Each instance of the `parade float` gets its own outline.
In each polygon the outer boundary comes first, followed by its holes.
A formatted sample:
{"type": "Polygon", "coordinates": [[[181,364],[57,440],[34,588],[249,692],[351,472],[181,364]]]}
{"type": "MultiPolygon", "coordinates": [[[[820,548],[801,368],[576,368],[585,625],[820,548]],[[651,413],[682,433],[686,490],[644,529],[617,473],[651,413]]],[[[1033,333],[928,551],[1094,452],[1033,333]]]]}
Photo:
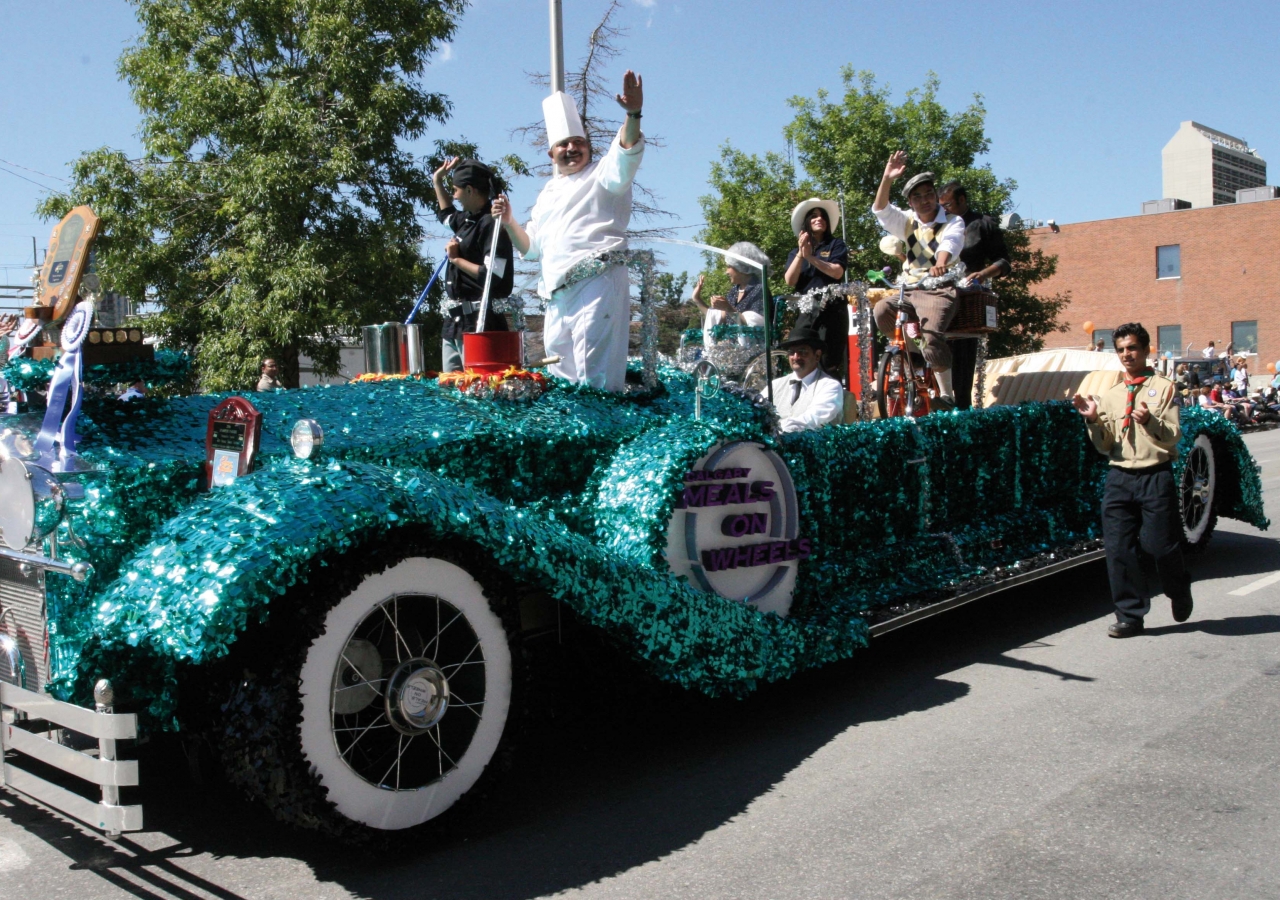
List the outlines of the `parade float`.
{"type": "MultiPolygon", "coordinates": [[[[569,633],[595,635],[658,680],[724,699],[855,654],[874,636],[995,591],[1101,557],[1098,504],[1106,465],[1067,402],[1034,402],[919,417],[872,419],[782,435],[767,397],[720,379],[704,360],[687,372],[658,358],[645,255],[636,253],[643,354],[632,362],[626,393],[610,394],[509,365],[437,378],[415,366],[407,330],[379,325],[371,373],[349,384],[255,394],[149,397],[123,402],[99,386],[141,379],[157,387],[186,377],[185,356],[154,350],[87,366],[93,302],[73,280],[86,266],[87,239],[60,259],[62,242],[88,233],[88,210],[61,224],[38,300],[13,336],[6,380],[47,406],[5,419],[0,444],[0,689],[4,785],[112,834],[142,828],[142,809],[128,795],[141,776],[132,741],[170,733],[207,735],[229,780],[293,825],[350,834],[415,828],[496,786],[540,686],[531,658],[569,633]]],[[[1258,470],[1233,426],[1218,415],[1184,409],[1179,475],[1188,544],[1204,546],[1220,514],[1266,528],[1258,470]]],[[[864,289],[845,291],[856,324],[868,322],[864,289]]]]}

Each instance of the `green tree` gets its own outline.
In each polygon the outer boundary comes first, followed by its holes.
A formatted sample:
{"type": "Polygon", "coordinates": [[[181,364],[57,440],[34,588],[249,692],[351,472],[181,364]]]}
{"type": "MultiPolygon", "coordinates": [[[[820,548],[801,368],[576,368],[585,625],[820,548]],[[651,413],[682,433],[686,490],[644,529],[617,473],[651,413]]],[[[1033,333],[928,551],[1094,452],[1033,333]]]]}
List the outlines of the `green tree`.
{"type": "MultiPolygon", "coordinates": [[[[843,95],[837,102],[822,90],[814,98],[796,97],[788,101],[797,114],[784,130],[810,180],[797,183],[795,170],[777,154],[767,154],[763,159],[726,147],[720,162],[712,166],[710,184],[715,193],[701,200],[708,224],[703,240],[723,247],[730,240],[755,240],[767,252],[778,276],[795,241],[790,228],[790,211],[799,200],[809,196],[844,197],[846,217],[843,225],[851,253],[850,276],[856,278],[869,269],[896,262],[879,251],[880,229],[870,209],[889,154],[905,148],[912,163],[906,177],[925,171],[934,171],[939,183],[956,178],[966,186],[972,207],[996,217],[1009,210],[1015,181],[997,178],[989,164],[977,161],[991,146],[985,132],[985,108],[979,95],[961,112],[949,112],[937,99],[939,79],[931,73],[921,88],[908,91],[901,103],[894,104],[887,87],[878,86],[872,73],[842,68],[843,95]]],[[[1001,324],[989,351],[996,356],[1042,348],[1044,335],[1065,328],[1056,321],[1068,298],[1036,295],[1031,287],[1054,273],[1055,259],[1030,250],[1026,234],[1016,231],[1006,234],[1014,273],[1000,280],[1001,324]]]]}
{"type": "MultiPolygon", "coordinates": [[[[771,267],[771,287],[780,291],[782,269],[790,249],[797,245],[790,224],[790,214],[797,202],[813,194],[813,185],[807,181],[797,183],[795,168],[778,154],[770,152],[763,157],[745,153],[727,144],[722,149],[720,160],[712,164],[709,181],[713,193],[699,198],[707,225],[700,236],[701,242],[726,249],[737,241],[750,241],[759,245],[769,258],[771,267]]],[[[708,254],[703,295],[724,294],[729,286],[723,257],[708,254]]]]}
{"type": "Polygon", "coordinates": [[[104,285],[160,310],[150,323],[167,344],[193,349],[201,382],[208,389],[240,389],[253,383],[261,356],[276,356],[287,384],[296,384],[298,357],[306,353],[322,373],[336,372],[341,334],[365,323],[402,317],[430,270],[419,249],[423,233],[417,210],[434,202],[429,173],[400,148],[400,140],[418,138],[450,111],[446,97],[424,90],[420,80],[432,52],[452,34],[464,0],[135,0],[143,35],[121,58],[119,69],[142,113],[143,158],[135,159],[103,147],[77,160],[71,190],[46,199],[39,212],[56,218],[74,204],[89,203],[104,221],[97,261],[104,285]]]}
{"type": "Polygon", "coordinates": [[[689,281],[689,272],[682,272],[678,275],[671,272],[661,271],[654,274],[651,290],[657,309],[659,334],[658,347],[661,352],[672,356],[678,351],[681,334],[689,327],[697,327],[697,316],[693,307],[684,299],[684,293],[689,281]]]}
{"type": "Polygon", "coordinates": [[[686,301],[683,296],[685,288],[689,285],[689,272],[682,272],[678,276],[671,272],[662,271],[655,274],[650,290],[655,301],[660,308],[667,309],[683,309],[686,305],[686,301]]]}

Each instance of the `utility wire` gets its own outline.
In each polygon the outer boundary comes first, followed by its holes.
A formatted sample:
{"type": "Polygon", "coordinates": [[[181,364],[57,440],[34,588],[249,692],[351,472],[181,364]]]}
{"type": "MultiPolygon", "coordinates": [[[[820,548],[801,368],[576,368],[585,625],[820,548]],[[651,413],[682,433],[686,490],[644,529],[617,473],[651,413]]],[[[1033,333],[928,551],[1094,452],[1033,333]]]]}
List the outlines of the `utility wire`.
{"type": "Polygon", "coordinates": [[[51,191],[55,189],[22,175],[4,168],[0,165],[0,172],[4,172],[32,184],[51,191]]]}
{"type": "Polygon", "coordinates": [[[66,179],[26,167],[16,163],[0,158],[0,164],[7,165],[48,178],[65,183],[69,183],[66,179]]]}

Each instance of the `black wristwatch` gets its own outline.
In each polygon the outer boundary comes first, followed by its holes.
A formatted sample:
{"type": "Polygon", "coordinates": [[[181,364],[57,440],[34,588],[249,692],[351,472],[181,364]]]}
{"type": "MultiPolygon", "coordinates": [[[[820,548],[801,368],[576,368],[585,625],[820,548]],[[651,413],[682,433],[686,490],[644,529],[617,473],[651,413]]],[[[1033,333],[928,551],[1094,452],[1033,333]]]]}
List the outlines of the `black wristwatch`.
{"type": "Polygon", "coordinates": [[[627,118],[633,118],[638,119],[642,118],[642,112],[637,110],[638,111],[627,111],[627,118]]]}

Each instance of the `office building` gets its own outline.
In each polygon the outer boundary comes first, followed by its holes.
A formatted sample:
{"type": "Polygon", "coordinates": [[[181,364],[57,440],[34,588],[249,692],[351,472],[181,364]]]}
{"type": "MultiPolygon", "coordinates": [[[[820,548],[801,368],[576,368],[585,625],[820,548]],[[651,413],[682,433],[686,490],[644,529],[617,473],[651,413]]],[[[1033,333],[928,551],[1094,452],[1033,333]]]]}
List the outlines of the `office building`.
{"type": "Polygon", "coordinates": [[[1236,191],[1266,186],[1266,164],[1245,141],[1192,121],[1184,121],[1162,150],[1163,198],[1188,201],[1193,208],[1236,203],[1236,191]]]}
{"type": "Polygon", "coordinates": [[[1163,354],[1198,356],[1212,339],[1220,353],[1231,342],[1239,353],[1252,354],[1251,371],[1265,374],[1265,364],[1280,359],[1280,254],[1258,251],[1280,235],[1280,198],[1071,224],[1030,230],[1032,248],[1057,256],[1057,273],[1033,289],[1043,295],[1070,293],[1070,304],[1058,318],[1069,330],[1046,336],[1046,347],[1084,347],[1090,339],[1081,328],[1086,321],[1095,324],[1094,338],[1109,342],[1112,330],[1121,323],[1139,320],[1150,332],[1153,345],[1163,354]]]}

